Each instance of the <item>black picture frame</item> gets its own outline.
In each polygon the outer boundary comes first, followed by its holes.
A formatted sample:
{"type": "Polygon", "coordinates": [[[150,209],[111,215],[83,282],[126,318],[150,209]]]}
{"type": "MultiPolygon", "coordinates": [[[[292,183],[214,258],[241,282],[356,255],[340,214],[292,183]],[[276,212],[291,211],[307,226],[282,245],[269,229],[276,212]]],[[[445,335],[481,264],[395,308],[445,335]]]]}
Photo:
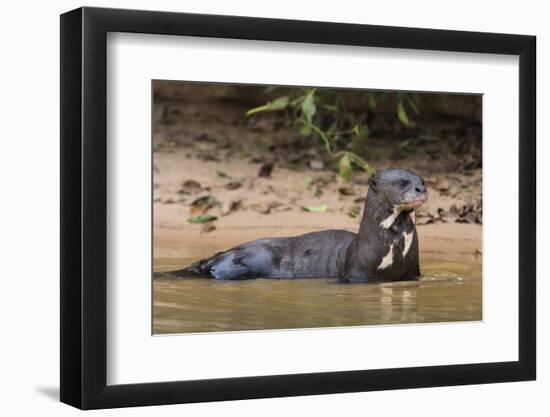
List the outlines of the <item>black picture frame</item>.
{"type": "Polygon", "coordinates": [[[84,7],[61,15],[61,357],[61,401],[82,409],[88,409],[276,397],[533,380],[536,376],[536,123],[536,38],[532,36],[273,19],[96,8],[84,7]],[[106,40],[108,32],[120,32],[311,43],[515,55],[519,56],[519,318],[519,361],[404,368],[297,374],[118,385],[107,386],[107,307],[107,239],[106,40]]]}

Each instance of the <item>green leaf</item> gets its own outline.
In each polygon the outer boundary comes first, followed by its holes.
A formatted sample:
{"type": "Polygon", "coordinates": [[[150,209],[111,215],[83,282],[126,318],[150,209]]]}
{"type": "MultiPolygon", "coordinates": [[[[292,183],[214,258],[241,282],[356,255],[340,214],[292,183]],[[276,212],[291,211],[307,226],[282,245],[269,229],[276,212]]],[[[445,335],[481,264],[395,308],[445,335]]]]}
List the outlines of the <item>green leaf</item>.
{"type": "Polygon", "coordinates": [[[287,96],[283,96],[276,99],[270,103],[270,110],[280,110],[285,109],[289,102],[289,97],[287,96]]]}
{"type": "Polygon", "coordinates": [[[224,172],[219,170],[217,171],[216,172],[218,177],[220,178],[227,179],[231,179],[231,176],[230,176],[224,172]]]}
{"type": "Polygon", "coordinates": [[[302,206],[302,209],[309,212],[322,213],[326,212],[328,208],[328,206],[327,204],[323,204],[319,206],[311,206],[305,207],[307,206],[302,206]]]}
{"type": "Polygon", "coordinates": [[[376,172],[367,162],[363,161],[360,163],[356,162],[369,176],[373,176],[376,172]]]}
{"type": "Polygon", "coordinates": [[[352,218],[356,219],[357,218],[360,216],[360,209],[357,207],[353,207],[348,211],[348,215],[352,218]]]}
{"type": "Polygon", "coordinates": [[[269,103],[267,104],[250,109],[245,113],[246,116],[250,116],[256,113],[257,113],[270,110],[269,109],[269,103]]]}
{"type": "Polygon", "coordinates": [[[188,222],[194,224],[200,224],[209,222],[217,220],[217,216],[209,215],[205,214],[207,215],[199,215],[192,217],[188,219],[188,222]]]}
{"type": "Polygon", "coordinates": [[[416,104],[415,104],[413,99],[410,94],[407,94],[406,96],[411,107],[417,115],[418,114],[419,114],[418,108],[417,108],[416,104]]]}
{"type": "Polygon", "coordinates": [[[407,125],[409,124],[409,120],[402,101],[399,101],[397,105],[397,115],[399,119],[403,124],[407,125]]]}
{"type": "Polygon", "coordinates": [[[311,125],[307,124],[306,124],[304,125],[303,125],[299,132],[301,136],[308,136],[311,134],[312,130],[311,125]]]}
{"type": "Polygon", "coordinates": [[[218,201],[213,196],[208,194],[200,197],[196,199],[192,202],[193,205],[198,204],[213,205],[218,201]]]}
{"type": "Polygon", "coordinates": [[[302,95],[297,97],[290,102],[290,106],[294,107],[301,103],[304,99],[305,99],[306,95],[302,95]]]}
{"type": "Polygon", "coordinates": [[[338,107],[335,105],[324,104],[323,107],[327,110],[332,112],[336,112],[338,111],[338,107]]]}
{"type": "Polygon", "coordinates": [[[356,125],[353,130],[358,139],[363,140],[367,139],[369,134],[369,130],[367,125],[356,125]]]}
{"type": "Polygon", "coordinates": [[[282,96],[264,105],[255,108],[249,109],[246,113],[247,116],[253,115],[253,114],[266,111],[272,111],[281,110],[287,107],[289,103],[289,96],[282,96]]]}
{"type": "Polygon", "coordinates": [[[340,176],[344,179],[345,182],[349,182],[351,180],[352,172],[351,160],[349,156],[347,154],[343,156],[342,156],[339,162],[339,172],[340,176]]]}
{"type": "Polygon", "coordinates": [[[370,94],[369,97],[369,103],[372,110],[375,110],[377,106],[377,104],[376,99],[374,94],[370,94]]]}
{"type": "Polygon", "coordinates": [[[309,123],[311,123],[314,115],[315,115],[316,111],[316,107],[314,102],[314,98],[313,94],[308,94],[302,103],[301,108],[304,115],[306,119],[309,123]]]}

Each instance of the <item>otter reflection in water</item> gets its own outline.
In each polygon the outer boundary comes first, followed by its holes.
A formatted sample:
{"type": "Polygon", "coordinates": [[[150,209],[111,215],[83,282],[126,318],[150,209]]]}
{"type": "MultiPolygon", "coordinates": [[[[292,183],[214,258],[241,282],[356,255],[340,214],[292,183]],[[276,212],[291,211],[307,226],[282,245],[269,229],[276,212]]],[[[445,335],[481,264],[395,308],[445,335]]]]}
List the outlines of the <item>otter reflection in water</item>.
{"type": "Polygon", "coordinates": [[[415,224],[410,215],[427,200],[427,192],[423,179],[412,171],[401,169],[383,169],[371,178],[359,231],[355,233],[343,230],[329,230],[309,233],[294,237],[266,238],[248,242],[199,261],[184,269],[163,273],[162,276],[181,277],[201,276],[222,280],[237,280],[257,278],[289,279],[338,277],[341,281],[348,282],[415,280],[420,277],[418,241],[415,224]]]}

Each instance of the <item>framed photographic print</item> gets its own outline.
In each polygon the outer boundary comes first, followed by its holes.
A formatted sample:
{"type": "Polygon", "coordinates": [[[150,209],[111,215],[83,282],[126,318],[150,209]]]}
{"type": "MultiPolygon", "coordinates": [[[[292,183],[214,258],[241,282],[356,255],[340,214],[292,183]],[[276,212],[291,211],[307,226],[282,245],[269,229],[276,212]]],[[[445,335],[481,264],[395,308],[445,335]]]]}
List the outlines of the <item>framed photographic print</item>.
{"type": "Polygon", "coordinates": [[[535,38],[531,36],[114,9],[82,8],[61,15],[61,401],[85,409],[533,380],[536,374],[535,259],[536,238],[535,147],[535,38]]]}

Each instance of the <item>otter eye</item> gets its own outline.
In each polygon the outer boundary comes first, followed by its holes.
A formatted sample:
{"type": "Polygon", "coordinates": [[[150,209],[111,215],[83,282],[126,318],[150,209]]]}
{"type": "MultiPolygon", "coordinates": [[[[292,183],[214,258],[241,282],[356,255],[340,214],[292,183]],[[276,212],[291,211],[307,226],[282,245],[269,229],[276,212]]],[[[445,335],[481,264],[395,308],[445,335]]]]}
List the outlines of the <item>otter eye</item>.
{"type": "Polygon", "coordinates": [[[410,181],[405,179],[399,181],[399,185],[404,188],[404,187],[408,187],[406,186],[410,185],[410,181]]]}

